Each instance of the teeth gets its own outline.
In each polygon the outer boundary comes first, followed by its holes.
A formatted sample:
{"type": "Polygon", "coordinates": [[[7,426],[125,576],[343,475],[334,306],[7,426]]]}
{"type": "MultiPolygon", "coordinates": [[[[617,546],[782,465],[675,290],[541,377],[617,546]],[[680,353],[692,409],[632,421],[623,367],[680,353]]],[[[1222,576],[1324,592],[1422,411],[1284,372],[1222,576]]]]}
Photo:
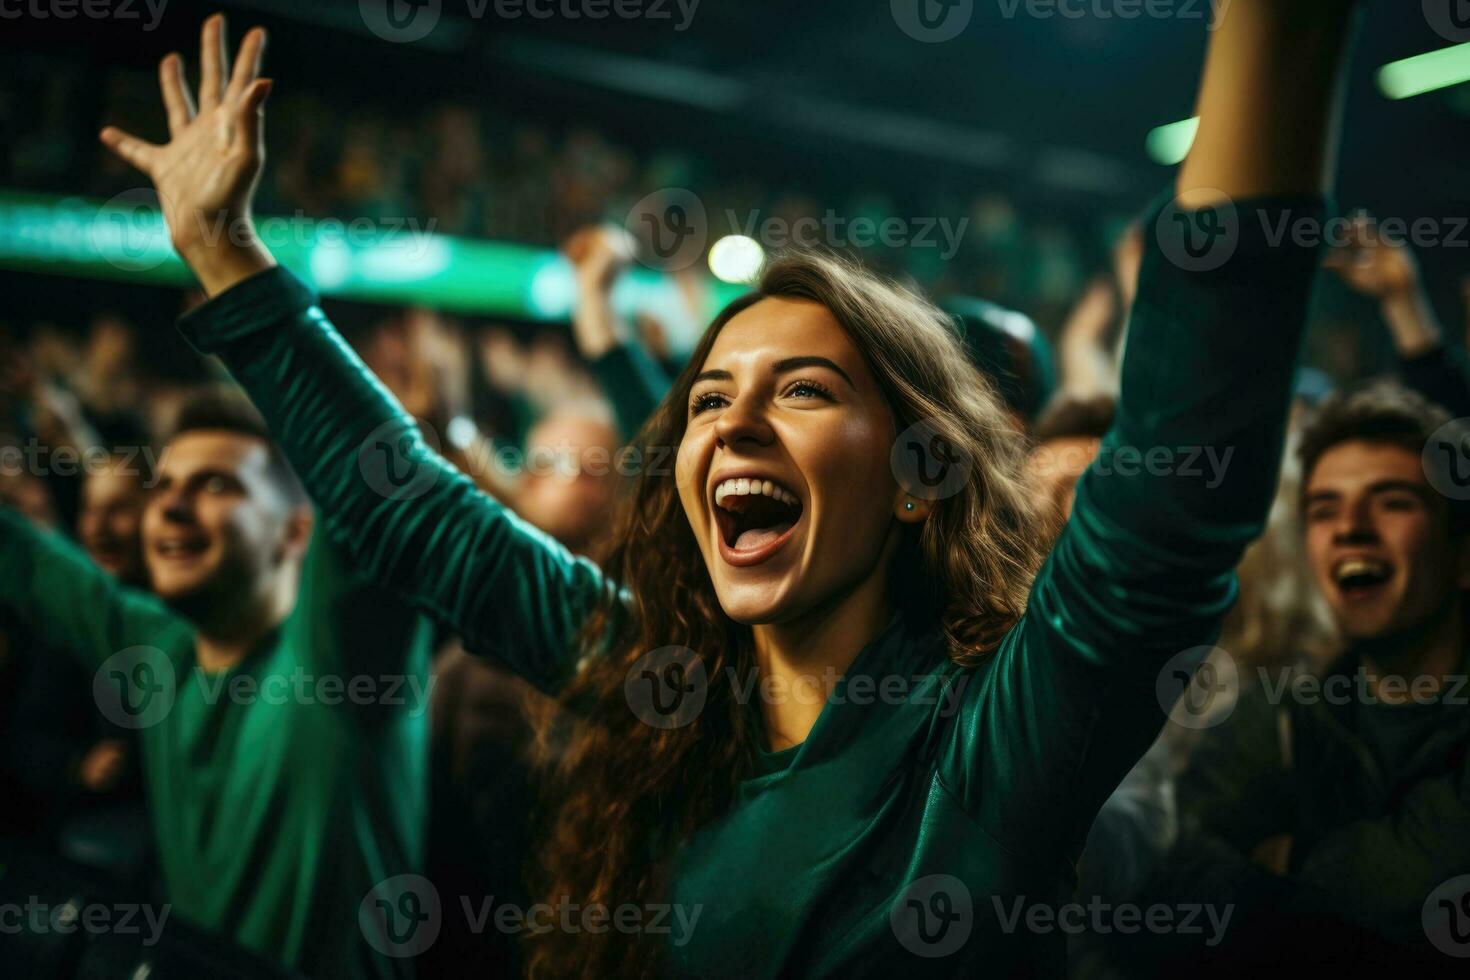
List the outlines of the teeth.
{"type": "Polygon", "coordinates": [[[1334,570],[1334,574],[1339,581],[1355,576],[1364,575],[1376,577],[1387,577],[1389,570],[1387,564],[1379,560],[1366,558],[1348,558],[1338,563],[1334,570]]]}
{"type": "Polygon", "coordinates": [[[730,496],[762,495],[768,496],[790,506],[795,506],[799,503],[797,497],[773,481],[747,478],[736,478],[723,481],[716,487],[714,497],[717,506],[730,496]]]}

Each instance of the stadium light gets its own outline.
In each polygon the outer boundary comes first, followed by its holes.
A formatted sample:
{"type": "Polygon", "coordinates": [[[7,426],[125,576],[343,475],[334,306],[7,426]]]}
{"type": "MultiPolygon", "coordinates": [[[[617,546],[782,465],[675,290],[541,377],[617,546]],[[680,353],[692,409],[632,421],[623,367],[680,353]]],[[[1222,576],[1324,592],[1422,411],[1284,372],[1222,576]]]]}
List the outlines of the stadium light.
{"type": "Polygon", "coordinates": [[[1384,96],[1395,100],[1403,99],[1468,81],[1470,81],[1470,41],[1389,63],[1379,68],[1376,74],[1377,85],[1384,96]]]}
{"type": "Polygon", "coordinates": [[[752,238],[741,235],[728,235],[717,240],[709,253],[708,264],[713,274],[723,282],[735,284],[749,284],[758,276],[765,257],[763,247],[752,238]]]}

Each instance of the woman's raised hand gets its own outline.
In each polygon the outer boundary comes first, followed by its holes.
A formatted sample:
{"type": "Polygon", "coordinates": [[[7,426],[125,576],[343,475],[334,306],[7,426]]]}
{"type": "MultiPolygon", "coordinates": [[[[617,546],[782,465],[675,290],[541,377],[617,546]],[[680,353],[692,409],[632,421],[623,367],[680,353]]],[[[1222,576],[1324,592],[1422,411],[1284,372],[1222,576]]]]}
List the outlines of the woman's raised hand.
{"type": "Polygon", "coordinates": [[[173,53],[160,61],[160,83],[168,121],[170,141],[159,146],[111,126],[101,130],[100,139],[112,151],[148,176],[156,189],[175,248],[211,296],[275,263],[255,234],[251,210],[265,155],[262,131],[263,107],[272,81],[258,77],[267,35],[262,28],[251,29],[242,42],[232,70],[227,53],[224,16],[216,14],[204,22],[201,35],[200,82],[197,107],[185,81],[183,58],[173,53]]]}

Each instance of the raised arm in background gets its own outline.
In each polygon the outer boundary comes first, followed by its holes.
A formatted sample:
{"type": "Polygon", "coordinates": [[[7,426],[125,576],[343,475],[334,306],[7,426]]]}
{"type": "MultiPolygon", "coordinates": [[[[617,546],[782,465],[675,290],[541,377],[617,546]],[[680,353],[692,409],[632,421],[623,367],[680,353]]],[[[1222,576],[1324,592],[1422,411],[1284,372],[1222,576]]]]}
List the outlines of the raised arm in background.
{"type": "Polygon", "coordinates": [[[1456,417],[1470,415],[1470,377],[1463,353],[1449,348],[1420,276],[1418,264],[1410,247],[1402,241],[1386,238],[1381,225],[1360,214],[1350,223],[1347,243],[1330,254],[1324,262],[1353,290],[1375,301],[1391,335],[1403,381],[1431,401],[1449,409],[1456,417]]]}
{"type": "Polygon", "coordinates": [[[631,440],[665,395],[671,382],[664,370],[651,358],[613,307],[612,292],[617,280],[632,260],[632,248],[621,230],[594,225],[575,232],[562,247],[575,270],[578,294],[573,317],[573,333],[578,349],[613,408],[623,437],[631,440]]]}
{"type": "Polygon", "coordinates": [[[606,585],[600,573],[489,497],[426,445],[415,422],[363,365],[326,318],[309,288],[276,264],[255,233],[251,204],[264,159],[262,116],[271,81],[258,77],[266,38],[259,28],[245,35],[232,71],[226,51],[224,18],[218,14],[203,23],[198,107],[184,85],[182,58],[170,54],[159,66],[171,140],[157,145],[110,127],[100,133],[104,143],[154,181],[175,247],[213,300],[191,313],[180,326],[197,349],[218,355],[258,406],[316,504],[328,532],[356,568],[460,632],[472,652],[493,656],[544,689],[554,689],[571,671],[576,630],[606,585]]]}

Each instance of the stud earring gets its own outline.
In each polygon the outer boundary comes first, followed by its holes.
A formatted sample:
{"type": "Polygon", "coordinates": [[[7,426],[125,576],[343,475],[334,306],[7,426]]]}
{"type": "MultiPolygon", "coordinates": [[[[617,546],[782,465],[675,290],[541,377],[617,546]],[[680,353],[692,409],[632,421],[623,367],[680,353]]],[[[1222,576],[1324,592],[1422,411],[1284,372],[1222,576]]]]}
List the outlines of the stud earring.
{"type": "Polygon", "coordinates": [[[914,504],[911,500],[905,503],[905,510],[910,511],[914,510],[914,504]]]}

